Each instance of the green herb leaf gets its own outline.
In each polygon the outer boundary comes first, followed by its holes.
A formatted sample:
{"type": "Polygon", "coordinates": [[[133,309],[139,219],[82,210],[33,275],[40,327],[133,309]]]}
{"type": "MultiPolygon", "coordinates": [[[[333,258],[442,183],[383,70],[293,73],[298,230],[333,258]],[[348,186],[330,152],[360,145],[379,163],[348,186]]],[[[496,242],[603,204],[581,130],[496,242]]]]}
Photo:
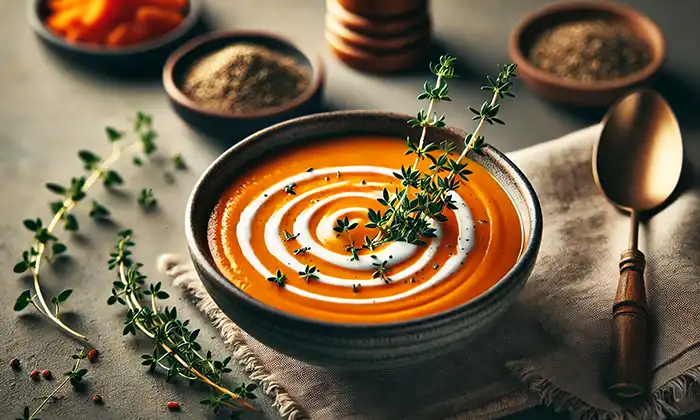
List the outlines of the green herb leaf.
{"type": "Polygon", "coordinates": [[[56,201],[50,203],[50,207],[52,214],[57,214],[64,206],[62,201],[56,201]]]}
{"type": "Polygon", "coordinates": [[[70,289],[65,289],[67,290],[64,290],[57,295],[57,301],[60,303],[65,302],[72,293],[74,291],[70,289]]]}
{"type": "Polygon", "coordinates": [[[65,244],[58,242],[54,242],[51,247],[53,255],[58,255],[63,253],[67,251],[67,247],[65,244]]]}
{"type": "Polygon", "coordinates": [[[105,130],[109,141],[113,143],[114,142],[121,140],[124,135],[124,133],[112,127],[106,127],[105,130]]]}
{"type": "Polygon", "coordinates": [[[45,184],[46,188],[50,191],[57,194],[62,195],[66,194],[67,190],[67,189],[59,184],[50,182],[45,184]]]}
{"type": "Polygon", "coordinates": [[[91,209],[89,213],[90,217],[97,220],[102,219],[109,217],[111,213],[107,208],[97,202],[93,200],[91,209]]]}
{"type": "Polygon", "coordinates": [[[123,179],[115,170],[109,170],[103,174],[103,181],[104,185],[108,188],[112,188],[123,184],[123,179]]]}
{"type": "Polygon", "coordinates": [[[74,232],[79,230],[79,225],[77,219],[74,215],[70,214],[65,217],[65,219],[64,228],[68,231],[74,232]]]}
{"type": "Polygon", "coordinates": [[[81,150],[78,152],[78,156],[83,163],[86,170],[92,170],[96,169],[101,160],[99,156],[92,152],[87,150],[81,150]]]}
{"type": "Polygon", "coordinates": [[[153,130],[149,129],[140,136],[143,148],[143,150],[146,155],[150,155],[157,150],[157,147],[155,141],[157,137],[157,133],[153,130]]]}
{"type": "Polygon", "coordinates": [[[152,189],[142,189],[141,193],[137,200],[138,204],[140,204],[143,208],[148,209],[154,209],[157,205],[157,200],[154,195],[152,189]]]}
{"type": "Polygon", "coordinates": [[[187,170],[187,165],[183,157],[180,153],[175,153],[171,158],[171,159],[173,166],[176,170],[180,170],[182,171],[187,170]]]}
{"type": "Polygon", "coordinates": [[[31,231],[36,232],[39,227],[41,226],[41,222],[39,219],[35,220],[29,219],[24,219],[23,224],[27,229],[31,231]]]}
{"type": "Polygon", "coordinates": [[[26,261],[20,261],[15,264],[13,268],[13,272],[19,274],[26,272],[30,267],[30,264],[26,261]]]}
{"type": "Polygon", "coordinates": [[[24,290],[16,300],[14,307],[13,306],[14,311],[21,311],[27,307],[31,302],[31,294],[30,290],[24,290]]]}

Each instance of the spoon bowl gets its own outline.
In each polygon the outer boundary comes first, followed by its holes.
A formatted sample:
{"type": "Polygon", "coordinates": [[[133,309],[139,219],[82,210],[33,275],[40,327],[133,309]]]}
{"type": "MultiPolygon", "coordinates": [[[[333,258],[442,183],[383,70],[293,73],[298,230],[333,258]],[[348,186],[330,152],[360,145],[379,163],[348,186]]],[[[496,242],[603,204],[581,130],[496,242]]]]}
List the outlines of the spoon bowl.
{"type": "Polygon", "coordinates": [[[628,249],[622,252],[619,265],[620,277],[613,307],[613,318],[611,344],[613,362],[611,382],[608,389],[616,397],[627,399],[639,397],[648,391],[648,316],[644,278],[645,256],[638,248],[638,227],[640,214],[657,208],[669,199],[679,182],[683,163],[683,145],[679,126],[676,117],[667,102],[656,92],[649,90],[641,90],[627,96],[614,105],[603,120],[604,126],[594,150],[592,159],[594,179],[601,190],[611,203],[630,214],[631,224],[628,249]]]}
{"type": "Polygon", "coordinates": [[[665,202],[675,189],[680,179],[683,160],[683,145],[679,126],[673,111],[663,97],[651,90],[646,89],[628,95],[613,106],[603,120],[604,127],[593,154],[593,171],[596,182],[609,200],[618,207],[629,212],[633,210],[641,212],[652,210],[665,202]]]}

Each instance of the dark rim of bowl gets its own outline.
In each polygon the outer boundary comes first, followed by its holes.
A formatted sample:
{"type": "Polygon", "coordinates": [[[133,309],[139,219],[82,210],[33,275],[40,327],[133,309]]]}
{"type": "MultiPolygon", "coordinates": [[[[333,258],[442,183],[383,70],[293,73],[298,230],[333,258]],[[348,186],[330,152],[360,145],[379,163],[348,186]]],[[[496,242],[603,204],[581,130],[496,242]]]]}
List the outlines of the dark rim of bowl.
{"type": "Polygon", "coordinates": [[[67,50],[91,55],[112,57],[133,54],[145,53],[160,48],[173,42],[184,35],[192,29],[199,19],[201,12],[201,8],[202,0],[188,0],[188,8],[183,20],[176,28],[162,35],[144,42],[133,45],[120,48],[112,48],[79,43],[71,43],[50,31],[41,19],[38,10],[41,5],[48,0],[35,0],[29,2],[29,11],[28,16],[30,24],[36,33],[45,39],[67,50]]]}
{"type": "MultiPolygon", "coordinates": [[[[517,185],[526,192],[526,202],[534,214],[533,218],[534,228],[518,261],[502,278],[487,290],[476,297],[446,311],[408,320],[385,323],[344,323],[318,320],[290,313],[266,304],[239,290],[211,264],[205,255],[210,251],[201,249],[195,237],[200,235],[194,231],[193,210],[199,200],[202,183],[211,182],[210,174],[216,172],[220,166],[228,164],[235,156],[239,149],[248,147],[248,145],[269,134],[311,121],[322,120],[332,120],[338,117],[344,118],[379,117],[403,121],[407,121],[411,116],[394,113],[374,111],[335,111],[297,118],[277,124],[253,134],[230,148],[218,157],[204,172],[195,185],[186,205],[185,228],[186,239],[192,256],[208,274],[224,289],[260,309],[300,323],[316,327],[327,327],[340,328],[345,330],[388,329],[395,327],[408,327],[442,319],[480,304],[510,285],[527,270],[530,264],[534,265],[541,240],[543,226],[542,213],[537,195],[529,181],[516,165],[503,154],[491,146],[484,148],[485,154],[504,167],[506,171],[512,174],[517,185]]],[[[462,129],[448,128],[463,137],[467,134],[462,129]]]]}
{"type": "Polygon", "coordinates": [[[615,3],[582,1],[566,2],[561,1],[544,7],[525,16],[512,32],[509,41],[509,47],[513,60],[517,62],[518,66],[542,81],[560,88],[589,91],[593,92],[626,87],[639,83],[648,78],[659,70],[665,58],[666,49],[664,36],[658,25],[648,17],[629,6],[615,3]],[[522,50],[520,45],[523,33],[535,23],[544,18],[576,10],[608,13],[625,22],[639,21],[647,30],[642,37],[652,53],[652,61],[640,71],[621,78],[608,81],[598,81],[591,83],[582,82],[553,75],[532,65],[522,50]]]}
{"type": "Polygon", "coordinates": [[[300,46],[285,36],[267,31],[245,30],[215,32],[201,35],[189,41],[171,54],[164,67],[163,74],[163,83],[166,91],[170,98],[181,106],[198,113],[214,117],[230,119],[244,119],[268,117],[289,111],[307,102],[314,97],[321,87],[324,79],[324,73],[323,62],[318,54],[300,46]],[[305,58],[309,63],[311,80],[306,90],[293,100],[281,106],[267,108],[254,112],[239,114],[209,109],[197,103],[188,97],[180,88],[174,80],[174,70],[180,60],[202,46],[222,39],[229,38],[234,42],[239,37],[269,39],[285,45],[305,58]]]}

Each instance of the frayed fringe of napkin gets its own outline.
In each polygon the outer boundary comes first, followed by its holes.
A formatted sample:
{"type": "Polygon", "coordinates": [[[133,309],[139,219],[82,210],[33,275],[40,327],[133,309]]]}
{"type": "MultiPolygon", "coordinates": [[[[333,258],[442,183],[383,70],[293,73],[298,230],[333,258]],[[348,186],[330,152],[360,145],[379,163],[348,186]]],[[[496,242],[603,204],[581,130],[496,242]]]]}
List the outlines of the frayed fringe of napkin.
{"type": "MultiPolygon", "coordinates": [[[[506,367],[528,386],[530,392],[514,395],[509,395],[481,407],[465,410],[448,418],[455,420],[499,417],[525,410],[534,406],[539,398],[539,403],[552,407],[557,411],[571,413],[574,418],[582,420],[655,420],[682,415],[681,402],[692,395],[694,387],[700,385],[700,366],[691,369],[657,389],[645,403],[633,408],[616,411],[603,410],[592,406],[575,396],[562,390],[540,375],[537,370],[525,361],[508,362],[506,367]]],[[[194,299],[198,308],[210,318],[228,346],[232,349],[234,360],[242,366],[251,379],[260,383],[264,392],[274,399],[273,407],[277,409],[280,415],[287,420],[304,420],[308,418],[301,406],[291,397],[283,386],[273,378],[247,344],[242,332],[218,307],[205,290],[191,264],[184,262],[178,255],[164,254],[158,258],[157,269],[172,279],[174,285],[183,289],[194,299]]]]}
{"type": "Polygon", "coordinates": [[[303,420],[308,418],[296,401],[291,397],[282,385],[273,378],[247,344],[241,331],[218,307],[210,297],[202,285],[191,264],[184,264],[180,257],[170,254],[164,254],[158,258],[157,269],[172,279],[174,285],[181,288],[194,298],[198,308],[209,317],[223,338],[225,343],[232,351],[232,359],[243,367],[250,379],[258,382],[265,393],[274,399],[273,407],[277,409],[280,415],[287,420],[303,420]]]}
{"type": "Polygon", "coordinates": [[[517,377],[528,385],[530,389],[539,395],[542,404],[553,407],[557,411],[569,411],[574,418],[582,420],[658,420],[682,415],[680,403],[684,400],[692,396],[694,387],[700,384],[700,366],[692,368],[659,388],[650,396],[648,401],[636,407],[615,411],[602,410],[589,405],[579,398],[560,389],[545,378],[539,375],[537,371],[526,362],[510,362],[506,365],[517,377]]]}

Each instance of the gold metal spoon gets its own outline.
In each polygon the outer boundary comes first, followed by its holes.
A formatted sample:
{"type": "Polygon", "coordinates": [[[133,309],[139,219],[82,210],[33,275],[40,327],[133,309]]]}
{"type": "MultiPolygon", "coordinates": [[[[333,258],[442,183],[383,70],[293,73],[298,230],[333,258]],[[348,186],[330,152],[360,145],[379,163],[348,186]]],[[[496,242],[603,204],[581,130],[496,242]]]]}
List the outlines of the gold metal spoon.
{"type": "Polygon", "coordinates": [[[638,231],[640,215],[659,207],[671,196],[679,181],[683,164],[683,147],[680,129],[676,117],[667,102],[653,90],[641,90],[627,96],[614,105],[603,119],[604,126],[600,137],[593,151],[593,172],[596,183],[609,200],[620,209],[630,214],[631,226],[628,249],[621,254],[619,283],[613,307],[612,350],[612,381],[608,389],[613,395],[623,398],[637,397],[648,391],[649,376],[647,331],[648,319],[644,280],[645,256],[638,248],[638,231]]]}

